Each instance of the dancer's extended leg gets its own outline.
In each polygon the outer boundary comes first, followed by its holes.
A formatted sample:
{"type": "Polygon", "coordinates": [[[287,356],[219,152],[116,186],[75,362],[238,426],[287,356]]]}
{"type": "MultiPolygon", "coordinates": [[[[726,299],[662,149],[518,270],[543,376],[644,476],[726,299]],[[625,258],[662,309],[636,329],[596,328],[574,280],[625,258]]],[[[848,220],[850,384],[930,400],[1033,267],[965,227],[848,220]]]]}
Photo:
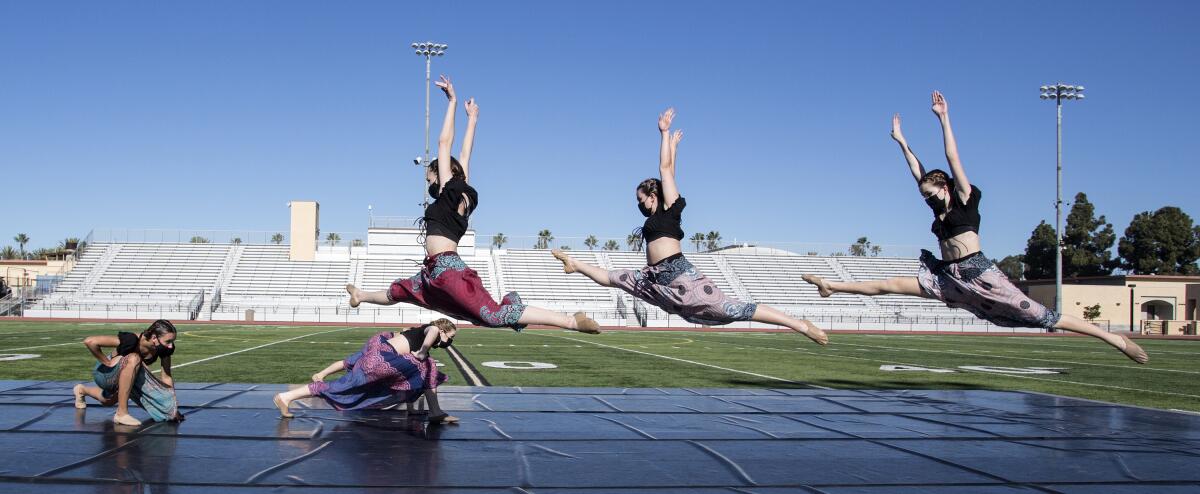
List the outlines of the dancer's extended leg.
{"type": "Polygon", "coordinates": [[[1140,364],[1148,362],[1148,355],[1141,347],[1125,336],[1107,332],[1073,315],[1063,314],[1055,326],[1055,328],[1095,337],[1102,340],[1116,348],[1132,360],[1140,364]]]}
{"type": "Polygon", "coordinates": [[[365,302],[380,305],[393,305],[399,302],[390,300],[388,296],[388,290],[374,291],[364,291],[359,289],[352,284],[347,284],[345,287],[350,296],[349,306],[354,307],[358,307],[360,303],[365,302]]]}
{"type": "Polygon", "coordinates": [[[531,324],[557,326],[561,328],[574,330],[590,334],[600,334],[600,326],[593,320],[589,318],[581,311],[569,316],[565,314],[531,306],[526,306],[518,321],[520,324],[527,325],[531,324]]]}
{"type": "Polygon", "coordinates": [[[292,401],[313,396],[308,385],[303,385],[294,389],[274,395],[274,404],[279,408],[281,415],[286,418],[290,418],[294,416],[289,410],[290,404],[292,401]]]}
{"type": "Polygon", "coordinates": [[[583,274],[598,284],[607,287],[614,287],[610,280],[609,275],[607,270],[573,259],[563,251],[555,249],[551,251],[552,255],[561,262],[563,263],[564,272],[568,274],[578,272],[583,274]]]}
{"type": "Polygon", "coordinates": [[[826,345],[828,342],[828,337],[824,331],[808,320],[794,318],[772,307],[760,303],[757,306],[751,320],[757,322],[773,324],[787,327],[808,337],[820,345],[826,345]]]}
{"type": "Polygon", "coordinates": [[[927,298],[933,298],[922,290],[916,277],[900,277],[880,280],[861,282],[836,282],[827,280],[815,275],[802,275],[803,280],[816,286],[821,297],[828,297],[835,293],[848,293],[872,296],[876,295],[893,294],[916,296],[927,298]]]}

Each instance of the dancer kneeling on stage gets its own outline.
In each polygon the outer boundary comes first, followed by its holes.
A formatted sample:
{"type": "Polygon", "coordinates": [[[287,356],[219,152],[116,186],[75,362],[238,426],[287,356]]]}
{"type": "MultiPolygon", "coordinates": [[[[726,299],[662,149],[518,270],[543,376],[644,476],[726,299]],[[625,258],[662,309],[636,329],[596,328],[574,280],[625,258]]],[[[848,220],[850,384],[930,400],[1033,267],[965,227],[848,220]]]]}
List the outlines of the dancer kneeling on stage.
{"type": "Polygon", "coordinates": [[[98,362],[93,371],[94,387],[77,384],[73,389],[76,408],[83,409],[87,407],[84,397],[90,397],[106,406],[118,406],[112,421],[118,424],[138,427],[142,423],[128,413],[128,402],[132,400],[144,409],[154,421],[181,421],[184,417],[179,413],[171,373],[171,356],[174,351],[177,332],[172,323],[166,320],[157,320],[139,335],[127,332],[120,332],[115,336],[89,336],[82,341],[98,362]],[[161,362],[162,375],[161,379],[154,376],[148,368],[157,360],[161,362]],[[101,348],[115,349],[106,355],[101,348]]]}
{"type": "Polygon", "coordinates": [[[453,322],[443,318],[402,332],[381,332],[370,337],[359,351],[343,360],[335,362],[312,376],[312,382],[287,392],[276,394],[274,401],[283,417],[292,417],[289,407],[293,400],[315,396],[323,399],[337,410],[351,410],[386,407],[402,403],[409,404],[424,395],[430,406],[430,423],[453,423],[459,420],[440,409],[435,389],[448,378],[437,369],[436,360],[427,356],[430,348],[445,348],[451,345],[457,329],[453,322]],[[346,371],[343,376],[330,383],[324,381],[325,377],[340,371],[346,371]]]}

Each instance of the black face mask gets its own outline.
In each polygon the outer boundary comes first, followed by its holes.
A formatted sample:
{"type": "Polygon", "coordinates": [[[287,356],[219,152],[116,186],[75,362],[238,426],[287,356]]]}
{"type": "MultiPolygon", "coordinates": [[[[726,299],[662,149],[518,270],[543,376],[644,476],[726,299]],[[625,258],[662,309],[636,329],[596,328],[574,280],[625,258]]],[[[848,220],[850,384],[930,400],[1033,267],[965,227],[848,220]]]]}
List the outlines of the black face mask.
{"type": "Polygon", "coordinates": [[[161,344],[157,344],[155,347],[155,352],[157,356],[162,357],[167,357],[173,355],[174,348],[161,344]]]}
{"type": "Polygon", "coordinates": [[[445,348],[451,346],[453,342],[453,336],[444,341],[444,342],[439,339],[431,346],[434,348],[445,348]]]}
{"type": "Polygon", "coordinates": [[[652,211],[646,207],[643,203],[639,202],[638,205],[639,210],[644,217],[650,217],[652,213],[652,211]]]}
{"type": "Polygon", "coordinates": [[[947,207],[943,199],[939,198],[937,194],[935,194],[924,199],[927,204],[933,211],[935,215],[940,215],[946,212],[947,207]]]}
{"type": "Polygon", "coordinates": [[[431,197],[435,199],[439,197],[441,186],[439,182],[435,182],[430,184],[428,188],[428,192],[431,197]]]}

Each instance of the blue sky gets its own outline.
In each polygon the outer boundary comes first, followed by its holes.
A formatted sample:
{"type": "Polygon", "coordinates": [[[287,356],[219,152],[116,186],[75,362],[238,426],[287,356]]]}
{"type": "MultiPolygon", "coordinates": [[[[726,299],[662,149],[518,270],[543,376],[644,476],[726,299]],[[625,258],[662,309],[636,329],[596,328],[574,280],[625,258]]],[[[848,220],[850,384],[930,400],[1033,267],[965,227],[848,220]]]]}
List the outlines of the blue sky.
{"type": "MultiPolygon", "coordinates": [[[[1037,222],[1054,219],[1054,104],[1037,99],[1039,85],[1060,80],[1087,86],[1088,99],[1065,107],[1065,196],[1084,190],[1121,233],[1134,213],[1173,204],[1199,217],[1195,87],[1200,86],[1200,5],[1195,2],[1086,2],[1063,14],[1033,2],[446,2],[417,4],[394,2],[5,2],[0,4],[0,166],[23,185],[4,187],[6,210],[0,217],[0,246],[25,231],[36,248],[98,228],[200,228],[286,231],[289,199],[319,199],[323,231],[366,232],[368,203],[380,214],[416,216],[422,177],[410,161],[423,150],[424,73],[422,60],[408,47],[411,41],[432,40],[451,45],[433,71],[452,75],[462,97],[477,97],[482,113],[471,174],[482,202],[471,223],[479,232],[521,236],[547,227],[557,235],[623,236],[641,223],[632,192],[637,181],[657,173],[656,114],[674,104],[685,136],[679,152],[679,184],[689,203],[684,225],[688,233],[718,229],[727,240],[848,243],[865,234],[876,243],[933,247],[929,216],[888,133],[891,113],[902,112],[909,141],[927,166],[945,167],[938,126],[928,106],[931,89],[946,93],[968,176],[985,190],[982,233],[985,251],[995,257],[1020,252],[1037,222]]],[[[433,126],[439,126],[445,102],[435,92],[433,126]]]]}

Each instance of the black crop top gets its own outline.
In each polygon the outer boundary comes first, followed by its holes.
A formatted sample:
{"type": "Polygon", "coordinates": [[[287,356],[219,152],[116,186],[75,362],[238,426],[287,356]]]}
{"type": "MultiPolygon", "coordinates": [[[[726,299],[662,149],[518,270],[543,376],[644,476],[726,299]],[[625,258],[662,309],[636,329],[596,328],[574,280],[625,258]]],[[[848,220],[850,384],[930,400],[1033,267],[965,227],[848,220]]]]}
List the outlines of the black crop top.
{"type": "MultiPolygon", "coordinates": [[[[119,344],[116,351],[117,355],[122,357],[129,354],[138,353],[139,349],[140,337],[136,334],[128,332],[118,332],[119,344]]],[[[157,353],[147,359],[143,359],[143,363],[148,365],[154,363],[157,359],[157,353]]]]}
{"type": "Polygon", "coordinates": [[[460,178],[456,177],[447,182],[442,188],[435,200],[426,208],[424,216],[426,235],[432,235],[443,236],[457,243],[465,233],[467,229],[469,217],[478,204],[478,196],[476,190],[460,178]],[[459,215],[458,210],[459,206],[463,199],[464,193],[468,201],[465,215],[459,215]]]}
{"type": "Polygon", "coordinates": [[[972,185],[972,190],[966,203],[962,204],[958,194],[951,191],[954,206],[945,213],[944,218],[939,218],[935,215],[931,230],[941,242],[965,232],[979,232],[980,220],[979,206],[982,192],[978,186],[972,185]]]}
{"type": "Polygon", "coordinates": [[[683,197],[678,197],[670,208],[664,208],[661,203],[656,212],[647,217],[642,228],[642,236],[647,244],[659,238],[667,237],[679,240],[683,239],[684,233],[681,227],[681,214],[687,203],[683,197]]]}
{"type": "Polygon", "coordinates": [[[424,344],[426,327],[422,326],[404,331],[401,335],[405,337],[409,344],[410,350],[412,352],[416,352],[420,350],[424,344]]]}

